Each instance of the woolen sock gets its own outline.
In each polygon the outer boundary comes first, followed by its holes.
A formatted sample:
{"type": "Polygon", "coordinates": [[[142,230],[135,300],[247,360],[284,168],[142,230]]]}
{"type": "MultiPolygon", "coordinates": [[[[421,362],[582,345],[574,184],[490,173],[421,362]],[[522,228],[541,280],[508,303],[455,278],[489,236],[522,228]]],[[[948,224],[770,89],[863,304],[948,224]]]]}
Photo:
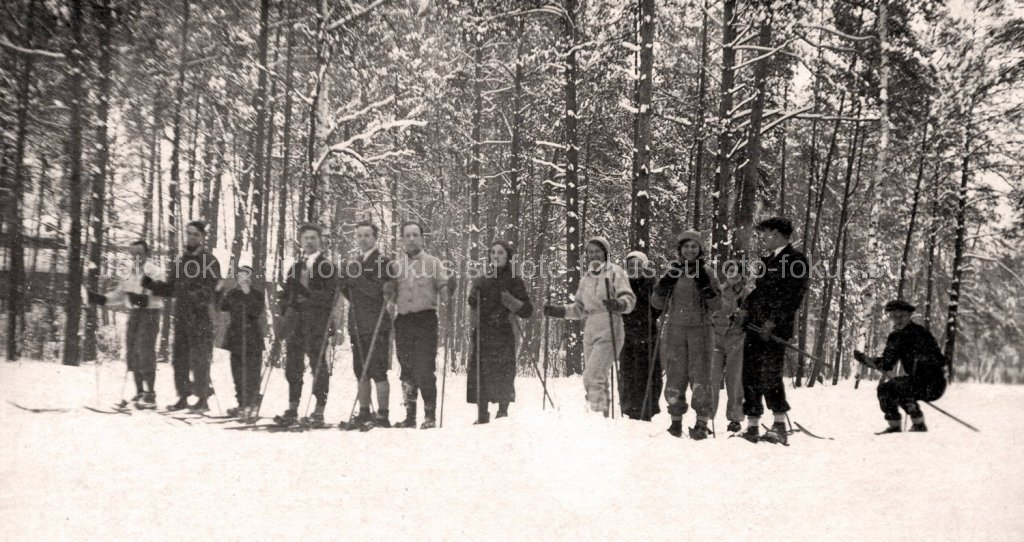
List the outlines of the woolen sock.
{"type": "Polygon", "coordinates": [[[890,427],[896,428],[900,428],[901,426],[901,420],[899,419],[889,419],[891,420],[887,420],[890,427]]]}
{"type": "Polygon", "coordinates": [[[773,413],[774,421],[774,423],[781,423],[785,424],[787,420],[786,415],[785,413],[773,413]]]}
{"type": "Polygon", "coordinates": [[[697,416],[697,422],[702,423],[705,425],[707,425],[710,419],[710,417],[706,416],[697,416]]]}
{"type": "Polygon", "coordinates": [[[914,425],[920,425],[924,424],[924,417],[923,415],[921,416],[912,418],[911,420],[914,425]]]}
{"type": "Polygon", "coordinates": [[[754,428],[759,428],[760,424],[760,418],[753,416],[747,416],[747,427],[749,428],[753,427],[754,428]]]}
{"type": "Polygon", "coordinates": [[[680,415],[673,415],[672,414],[671,419],[673,422],[681,422],[682,418],[682,416],[680,415]]]}

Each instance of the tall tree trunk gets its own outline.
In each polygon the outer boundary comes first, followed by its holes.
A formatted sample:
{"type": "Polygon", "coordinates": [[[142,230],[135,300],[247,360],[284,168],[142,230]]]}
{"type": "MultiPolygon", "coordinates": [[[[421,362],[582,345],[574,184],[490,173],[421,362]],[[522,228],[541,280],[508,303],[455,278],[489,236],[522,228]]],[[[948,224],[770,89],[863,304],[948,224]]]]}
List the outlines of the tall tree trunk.
{"type": "Polygon", "coordinates": [[[713,221],[712,250],[714,254],[726,257],[730,254],[729,238],[731,197],[730,193],[733,180],[733,168],[732,155],[734,143],[732,120],[733,112],[736,56],[735,41],[737,37],[736,24],[736,10],[737,0],[723,0],[722,25],[722,71],[720,87],[719,116],[720,127],[718,136],[717,169],[712,200],[715,216],[713,221]]]}
{"type": "Polygon", "coordinates": [[[924,176],[926,159],[929,143],[929,129],[928,114],[931,107],[927,108],[923,126],[920,152],[917,175],[913,192],[910,219],[899,268],[899,280],[897,290],[897,299],[903,299],[906,282],[906,275],[917,217],[922,185],[924,176]]]}
{"type": "MultiPolygon", "coordinates": [[[[276,244],[276,263],[277,269],[276,280],[279,284],[284,282],[284,269],[286,226],[287,220],[287,208],[291,195],[291,181],[290,177],[291,169],[291,136],[292,114],[293,70],[293,59],[294,25],[289,25],[286,40],[285,83],[285,87],[282,149],[283,153],[283,158],[281,174],[281,190],[278,214],[278,225],[276,244]]],[[[292,4],[288,2],[288,14],[286,18],[290,19],[293,12],[292,4]]]]}
{"type": "Polygon", "coordinates": [[[707,0],[701,0],[703,4],[702,26],[700,36],[700,60],[698,80],[698,95],[695,113],[696,119],[694,135],[694,164],[692,174],[693,181],[692,185],[693,209],[692,226],[694,230],[701,231],[703,215],[703,207],[702,203],[705,149],[705,136],[704,132],[705,122],[705,106],[707,90],[707,68],[709,52],[708,23],[709,22],[707,0]]]}
{"type": "Polygon", "coordinates": [[[887,51],[889,46],[887,22],[887,4],[889,0],[880,0],[878,4],[877,29],[880,49],[879,76],[879,141],[874,172],[869,182],[867,193],[871,199],[868,220],[866,257],[868,262],[867,284],[863,284],[862,302],[859,320],[861,324],[857,339],[857,348],[864,351],[868,346],[868,326],[863,326],[864,322],[873,322],[877,313],[876,306],[877,282],[874,277],[879,276],[878,265],[882,258],[880,241],[878,233],[881,194],[885,176],[889,139],[888,82],[889,76],[888,55],[887,51]]]}
{"type": "Polygon", "coordinates": [[[227,152],[228,115],[227,108],[220,103],[213,108],[216,119],[216,130],[217,134],[215,146],[216,151],[211,174],[211,190],[209,196],[209,209],[208,214],[204,215],[204,219],[209,221],[210,226],[207,238],[211,247],[217,247],[220,235],[220,220],[221,196],[223,185],[223,176],[226,164],[225,156],[227,152]]]}
{"type": "Polygon", "coordinates": [[[524,93],[523,84],[523,54],[525,35],[525,24],[524,19],[520,17],[518,21],[516,36],[516,62],[513,77],[513,93],[512,104],[513,114],[511,139],[509,180],[510,184],[509,223],[508,238],[513,247],[520,251],[520,234],[523,221],[521,217],[522,186],[520,181],[523,159],[523,150],[524,108],[523,97],[524,93]]]}
{"type": "MultiPolygon", "coordinates": [[[[781,216],[787,216],[787,157],[788,153],[787,150],[788,132],[787,123],[783,123],[781,132],[780,143],[781,147],[779,161],[780,159],[779,176],[780,180],[779,197],[777,213],[781,216]]],[[[789,106],[788,98],[790,81],[788,79],[784,84],[783,99],[782,108],[784,112],[789,106]]]]}
{"type": "MultiPolygon", "coordinates": [[[[567,293],[571,296],[575,295],[579,285],[581,273],[580,264],[580,255],[581,251],[578,166],[579,149],[577,127],[579,113],[577,97],[577,18],[578,0],[563,0],[566,13],[563,23],[563,37],[565,41],[564,100],[564,110],[565,188],[564,198],[566,209],[566,243],[567,293]]],[[[567,376],[574,374],[582,374],[582,344],[580,338],[580,326],[574,322],[567,325],[570,337],[564,371],[567,376]]]]}
{"type": "MultiPolygon", "coordinates": [[[[817,331],[815,337],[813,352],[815,358],[808,381],[808,387],[813,387],[823,367],[826,341],[832,300],[832,295],[835,279],[834,271],[838,263],[841,248],[848,224],[850,200],[853,194],[851,189],[858,142],[861,131],[859,122],[854,129],[853,139],[850,143],[846,166],[844,186],[838,227],[830,261],[826,271],[828,275],[822,297],[817,331]]],[[[800,375],[798,371],[798,380],[800,375]]]]}
{"type": "Polygon", "coordinates": [[[949,302],[946,323],[946,338],[944,350],[944,354],[950,365],[949,378],[951,382],[955,375],[956,343],[959,327],[959,308],[963,284],[962,286],[968,201],[968,187],[970,178],[971,154],[973,150],[971,146],[973,108],[964,116],[967,120],[962,147],[961,167],[960,174],[961,179],[957,199],[957,210],[956,219],[957,223],[949,293],[949,302]]]}
{"type": "Polygon", "coordinates": [[[256,112],[255,133],[249,153],[249,159],[245,169],[252,171],[252,199],[251,203],[252,217],[252,265],[256,284],[261,286],[265,278],[264,217],[264,200],[267,183],[266,174],[268,157],[266,153],[267,137],[267,109],[269,16],[269,0],[260,0],[260,20],[257,47],[258,75],[256,92],[253,101],[253,108],[256,112]]]}
{"type": "MultiPolygon", "coordinates": [[[[91,262],[87,277],[87,288],[94,291],[99,290],[99,277],[104,243],[104,232],[107,172],[110,153],[107,127],[113,83],[112,77],[114,68],[111,38],[114,30],[115,19],[110,0],[99,0],[95,7],[102,30],[99,33],[99,55],[98,68],[100,77],[96,94],[97,110],[95,170],[92,181],[92,214],[91,225],[93,230],[89,258],[91,262]]],[[[87,361],[97,360],[97,347],[96,334],[98,326],[96,306],[90,305],[86,310],[85,334],[82,350],[82,358],[87,361]]]]}
{"type": "Polygon", "coordinates": [[[934,293],[935,280],[936,249],[938,241],[939,205],[939,189],[940,167],[936,167],[932,181],[931,190],[931,200],[930,221],[927,239],[927,251],[928,257],[924,315],[924,326],[931,331],[933,306],[932,302],[934,293]]]}
{"type": "Polygon", "coordinates": [[[155,250],[157,246],[155,239],[156,226],[154,228],[154,192],[156,185],[159,166],[158,162],[159,158],[158,153],[162,129],[161,124],[161,105],[155,101],[152,116],[152,133],[149,145],[149,161],[146,193],[143,200],[144,213],[142,238],[155,250]]]}
{"type": "MultiPolygon", "coordinates": [[[[9,210],[9,254],[7,287],[6,360],[13,361],[19,359],[18,317],[24,318],[23,306],[25,302],[24,295],[26,284],[24,268],[24,237],[22,208],[27,175],[26,170],[25,155],[28,133],[28,116],[31,100],[31,82],[33,75],[34,59],[32,54],[23,54],[14,59],[15,63],[21,63],[17,70],[17,84],[16,137],[13,160],[13,177],[9,187],[10,191],[9,210]]],[[[35,0],[30,0],[27,9],[24,34],[22,40],[30,49],[33,45],[36,11],[37,5],[35,0]]],[[[44,173],[38,176],[41,182],[44,173]]],[[[36,216],[37,221],[41,221],[41,216],[36,216]]]]}
{"type": "Polygon", "coordinates": [[[68,215],[70,223],[67,264],[68,276],[65,315],[64,345],[62,362],[66,365],[80,365],[80,327],[82,300],[80,293],[82,285],[82,205],[83,188],[82,171],[83,137],[83,114],[87,92],[84,86],[85,62],[83,55],[87,47],[83,34],[84,18],[82,0],[71,0],[68,14],[71,32],[71,39],[66,55],[69,66],[67,77],[70,99],[68,155],[68,215]]]}
{"type": "Polygon", "coordinates": [[[469,162],[470,221],[469,228],[469,260],[474,263],[478,261],[480,252],[479,237],[481,227],[480,218],[482,151],[481,143],[482,137],[483,91],[483,44],[480,32],[473,31],[473,104],[471,134],[471,144],[469,162]]]}
{"type": "Polygon", "coordinates": [[[650,176],[651,160],[651,124],[653,85],[654,43],[656,12],[654,0],[640,0],[637,15],[637,30],[639,65],[638,79],[635,84],[635,104],[637,111],[634,117],[634,136],[632,158],[631,222],[630,229],[630,244],[633,249],[646,252],[650,252],[651,224],[650,176]]]}
{"type": "MultiPolygon", "coordinates": [[[[761,144],[761,131],[767,88],[767,77],[772,57],[765,57],[754,64],[754,86],[755,98],[751,109],[749,133],[746,144],[746,162],[741,172],[742,187],[738,196],[739,205],[736,220],[736,237],[733,248],[738,252],[745,254],[750,250],[754,218],[756,211],[756,197],[760,182],[759,169],[762,151],[761,144]]],[[[761,6],[765,12],[759,29],[758,44],[760,51],[766,50],[771,46],[772,32],[772,14],[769,1],[761,6]]]]}
{"type": "Polygon", "coordinates": [[[841,240],[842,246],[839,273],[840,290],[839,299],[839,318],[837,326],[837,340],[834,354],[832,381],[833,386],[837,385],[840,374],[843,366],[845,350],[845,337],[846,315],[848,300],[848,286],[846,274],[846,264],[848,240],[848,232],[843,230],[841,240]]]}
{"type": "Polygon", "coordinates": [[[327,28],[330,9],[327,0],[321,0],[318,5],[315,36],[316,44],[316,70],[313,76],[314,80],[309,113],[309,128],[307,144],[307,164],[310,169],[308,188],[303,187],[307,197],[305,205],[305,221],[316,222],[320,212],[319,206],[322,199],[322,179],[321,168],[313,167],[318,158],[317,151],[324,132],[321,124],[326,124],[326,119],[321,123],[320,115],[328,115],[327,100],[329,92],[329,81],[326,76],[331,59],[332,49],[331,37],[327,28]]]}
{"type": "Polygon", "coordinates": [[[180,34],[180,39],[175,97],[173,108],[172,144],[170,159],[170,173],[169,186],[167,240],[169,254],[176,254],[179,246],[179,240],[178,233],[180,225],[178,214],[178,205],[180,201],[180,161],[183,117],[182,110],[184,104],[190,18],[190,0],[183,0],[183,19],[180,34]]]}

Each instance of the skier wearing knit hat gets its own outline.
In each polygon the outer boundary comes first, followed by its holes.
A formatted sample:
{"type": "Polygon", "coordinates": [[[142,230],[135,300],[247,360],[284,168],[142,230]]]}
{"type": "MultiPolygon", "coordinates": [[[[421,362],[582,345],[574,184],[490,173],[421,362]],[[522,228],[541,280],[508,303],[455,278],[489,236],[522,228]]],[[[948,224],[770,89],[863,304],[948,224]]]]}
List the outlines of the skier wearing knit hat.
{"type": "Polygon", "coordinates": [[[710,269],[705,265],[703,244],[699,232],[688,231],[680,234],[676,247],[677,259],[670,262],[668,271],[658,280],[652,299],[652,306],[665,311],[660,349],[666,372],[665,383],[665,396],[672,421],[667,432],[677,437],[682,436],[682,418],[688,409],[685,396],[687,386],[692,389],[692,402],[698,420],[689,435],[697,441],[707,438],[709,431],[708,425],[713,409],[711,387],[711,368],[714,351],[714,331],[712,315],[720,306],[719,286],[710,269]]]}
{"type": "Polygon", "coordinates": [[[585,368],[583,376],[588,405],[591,411],[608,415],[609,372],[623,345],[624,329],[622,315],[630,313],[634,307],[636,300],[625,271],[619,266],[609,261],[609,243],[604,237],[594,237],[587,241],[586,250],[588,263],[575,294],[573,304],[545,304],[544,314],[553,318],[584,319],[584,350],[585,368]]]}

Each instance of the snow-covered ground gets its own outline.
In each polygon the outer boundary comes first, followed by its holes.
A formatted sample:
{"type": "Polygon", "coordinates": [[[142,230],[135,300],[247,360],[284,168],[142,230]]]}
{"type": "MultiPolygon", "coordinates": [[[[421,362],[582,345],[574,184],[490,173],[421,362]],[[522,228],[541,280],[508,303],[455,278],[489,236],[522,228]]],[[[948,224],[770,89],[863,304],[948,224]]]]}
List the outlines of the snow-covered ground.
{"type": "MultiPolygon", "coordinates": [[[[980,427],[978,435],[924,406],[931,433],[873,436],[884,427],[871,384],[791,390],[792,418],[834,441],[793,435],[788,448],[725,438],[723,415],[716,420],[721,437],[701,442],[667,436],[665,413],[651,424],[596,418],[582,412],[582,382],[575,378],[550,381],[557,410],[542,411],[540,387],[535,378],[519,377],[511,418],[473,427],[474,407],[465,403],[464,377],[448,378],[444,428],[430,431],[376,429],[368,433],[331,431],[274,434],[224,430],[225,425],[182,424],[153,413],[102,416],[79,407],[96,404],[96,366],[63,367],[55,363],[0,363],[0,533],[3,539],[202,540],[280,539],[413,540],[468,539],[482,540],[563,539],[611,540],[722,539],[797,540],[1019,540],[1024,528],[1024,481],[1021,451],[1024,444],[1024,419],[1016,413],[1024,401],[1024,388],[956,384],[938,404],[980,427]],[[70,407],[67,413],[29,413],[8,404],[10,400],[29,407],[70,407]]],[[[327,418],[333,422],[348,416],[355,383],[346,354],[339,349],[327,418]]],[[[119,398],[124,364],[108,363],[98,367],[100,403],[107,406],[119,398]]],[[[219,351],[212,374],[222,409],[234,405],[227,355],[219,351]]],[[[263,412],[272,415],[283,410],[287,388],[281,371],[274,372],[263,412]]],[[[157,389],[161,406],[173,401],[170,366],[160,364],[157,389]]],[[[396,403],[391,419],[403,417],[396,403]]]]}

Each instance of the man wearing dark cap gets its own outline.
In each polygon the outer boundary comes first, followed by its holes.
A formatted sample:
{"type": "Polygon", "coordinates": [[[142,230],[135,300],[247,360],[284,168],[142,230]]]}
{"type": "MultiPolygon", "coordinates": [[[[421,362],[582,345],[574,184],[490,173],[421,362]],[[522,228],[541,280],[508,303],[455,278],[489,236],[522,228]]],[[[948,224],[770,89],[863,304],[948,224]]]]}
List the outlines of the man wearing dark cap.
{"type": "Polygon", "coordinates": [[[756,280],[754,289],[746,298],[745,307],[737,317],[747,329],[744,341],[742,377],[744,396],[743,411],[747,418],[748,425],[743,437],[752,442],[764,441],[787,444],[786,414],[790,409],[784,389],[783,370],[785,355],[785,342],[793,338],[795,318],[807,288],[809,269],[805,256],[789,243],[794,228],[788,218],[774,217],[758,222],[756,229],[768,254],[761,258],[762,267],[755,271],[756,280]],[[763,437],[759,436],[760,418],[764,411],[762,400],[773,413],[774,419],[772,427],[763,437]]]}
{"type": "Polygon", "coordinates": [[[881,371],[893,370],[897,363],[901,363],[906,375],[882,380],[877,390],[880,407],[889,426],[879,434],[897,433],[901,431],[901,417],[899,407],[903,408],[912,421],[911,432],[928,431],[917,400],[934,401],[941,397],[947,385],[945,373],[948,362],[931,333],[923,326],[910,320],[916,307],[903,300],[895,300],[886,304],[885,311],[893,323],[893,330],[888,337],[882,357],[870,357],[860,351],[855,351],[854,356],[859,362],[881,371]]]}
{"type": "Polygon", "coordinates": [[[141,286],[158,296],[175,298],[174,311],[175,328],[172,359],[175,387],[180,400],[172,405],[167,410],[180,410],[189,407],[187,400],[189,395],[197,395],[198,401],[190,407],[198,411],[208,411],[207,398],[211,393],[209,377],[214,338],[213,316],[215,308],[216,288],[221,278],[219,262],[205,246],[206,224],[200,221],[193,221],[186,226],[184,251],[176,257],[169,270],[166,281],[155,281],[147,275],[142,277],[141,286]]]}

